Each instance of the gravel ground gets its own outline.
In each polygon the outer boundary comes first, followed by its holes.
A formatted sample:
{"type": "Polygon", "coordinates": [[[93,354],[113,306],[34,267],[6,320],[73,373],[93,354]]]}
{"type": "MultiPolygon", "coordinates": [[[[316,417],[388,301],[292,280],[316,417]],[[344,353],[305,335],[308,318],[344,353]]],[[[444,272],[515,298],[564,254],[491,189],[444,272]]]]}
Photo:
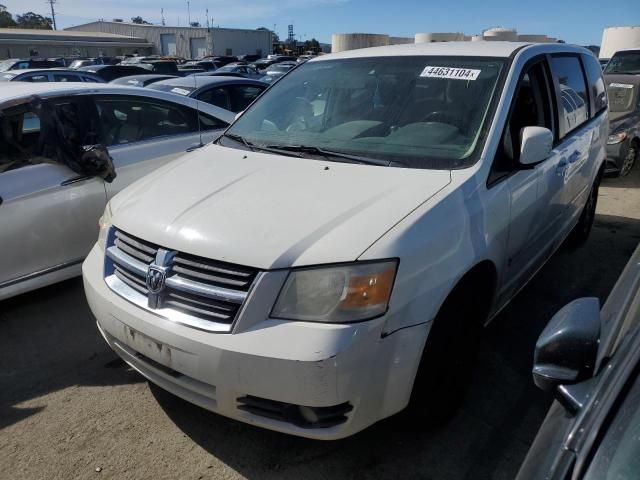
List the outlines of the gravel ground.
{"type": "Polygon", "coordinates": [[[550,317],[563,305],[578,296],[596,295],[604,301],[640,238],[640,167],[627,179],[606,179],[601,189],[595,229],[586,245],[575,251],[561,250],[485,331],[472,387],[459,414],[445,427],[433,433],[400,432],[393,420],[387,420],[351,438],[335,442],[317,442],[279,434],[231,421],[189,404],[153,386],[118,360],[99,336],[85,300],[80,279],[69,281],[0,303],[0,479],[200,479],[204,478],[227,479],[352,479],[394,478],[451,479],[512,479],[552,400],[532,385],[530,372],[534,342],[550,317]]]}

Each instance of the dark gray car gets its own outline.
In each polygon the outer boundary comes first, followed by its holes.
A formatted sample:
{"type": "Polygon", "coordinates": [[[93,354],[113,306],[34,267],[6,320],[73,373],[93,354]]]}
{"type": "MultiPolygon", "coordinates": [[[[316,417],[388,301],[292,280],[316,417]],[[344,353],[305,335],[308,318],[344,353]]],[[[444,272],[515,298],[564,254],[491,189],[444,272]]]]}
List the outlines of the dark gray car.
{"type": "Polygon", "coordinates": [[[614,479],[640,479],[640,245],[636,250],[601,310],[597,298],[583,298],[570,303],[557,313],[543,332],[536,346],[533,372],[536,385],[553,393],[556,399],[549,411],[517,476],[517,480],[614,479]]]}
{"type": "Polygon", "coordinates": [[[230,111],[236,113],[244,110],[268,87],[266,83],[256,80],[235,77],[213,76],[194,76],[175,78],[154,83],[147,88],[155,89],[194,98],[230,111]]]}
{"type": "Polygon", "coordinates": [[[624,176],[628,175],[636,163],[640,154],[640,75],[624,74],[605,74],[605,80],[608,92],[610,115],[610,131],[607,143],[607,161],[606,172],[624,176]]]}

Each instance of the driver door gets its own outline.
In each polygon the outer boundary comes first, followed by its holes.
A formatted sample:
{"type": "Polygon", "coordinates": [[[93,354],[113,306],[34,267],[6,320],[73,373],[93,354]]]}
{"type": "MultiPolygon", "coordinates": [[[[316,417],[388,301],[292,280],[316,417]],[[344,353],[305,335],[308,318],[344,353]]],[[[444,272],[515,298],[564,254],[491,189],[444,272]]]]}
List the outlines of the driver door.
{"type": "MultiPolygon", "coordinates": [[[[0,110],[0,222],[0,294],[4,287],[14,286],[24,281],[80,264],[96,240],[98,232],[98,220],[106,204],[106,194],[103,179],[79,175],[67,167],[40,154],[47,150],[42,141],[42,123],[48,119],[41,119],[27,102],[10,107],[0,110]]],[[[76,96],[51,99],[56,110],[63,108],[79,109],[86,108],[86,98],[76,96]]],[[[83,115],[93,114],[84,109],[83,115]]]]}
{"type": "Polygon", "coordinates": [[[567,218],[565,187],[562,174],[563,162],[562,152],[556,146],[547,159],[529,168],[518,167],[521,130],[528,126],[546,127],[553,132],[556,128],[552,102],[553,90],[546,60],[541,60],[527,68],[518,84],[503,137],[500,162],[505,162],[509,174],[505,180],[510,193],[510,220],[504,281],[500,295],[502,300],[509,299],[528,281],[555,250],[564,236],[564,227],[567,218]]]}

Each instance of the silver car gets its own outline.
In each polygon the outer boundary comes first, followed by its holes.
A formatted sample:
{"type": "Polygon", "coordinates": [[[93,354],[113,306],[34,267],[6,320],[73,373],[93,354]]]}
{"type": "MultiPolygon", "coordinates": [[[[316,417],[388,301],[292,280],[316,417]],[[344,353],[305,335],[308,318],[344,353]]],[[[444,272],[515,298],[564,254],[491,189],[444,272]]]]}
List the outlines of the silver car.
{"type": "Polygon", "coordinates": [[[214,139],[235,118],[232,112],[191,99],[155,90],[92,84],[39,84],[11,82],[0,87],[0,252],[0,300],[81,274],[81,263],[97,238],[99,218],[108,200],[121,189],[170,161],[214,139]]]}

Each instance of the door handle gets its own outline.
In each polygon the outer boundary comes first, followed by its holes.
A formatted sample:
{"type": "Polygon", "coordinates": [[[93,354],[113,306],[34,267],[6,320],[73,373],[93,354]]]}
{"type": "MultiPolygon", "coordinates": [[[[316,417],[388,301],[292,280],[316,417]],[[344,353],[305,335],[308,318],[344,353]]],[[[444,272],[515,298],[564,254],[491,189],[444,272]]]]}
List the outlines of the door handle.
{"type": "Polygon", "coordinates": [[[78,176],[64,181],[59,185],[64,186],[66,186],[84,181],[93,177],[89,176],[83,175],[85,176],[78,176]]]}
{"type": "Polygon", "coordinates": [[[569,157],[569,163],[575,163],[580,157],[581,156],[579,151],[577,150],[576,149],[569,157]]]}
{"type": "Polygon", "coordinates": [[[567,160],[563,157],[559,162],[556,168],[556,174],[559,176],[564,176],[565,172],[567,168],[568,164],[567,160]]]}

